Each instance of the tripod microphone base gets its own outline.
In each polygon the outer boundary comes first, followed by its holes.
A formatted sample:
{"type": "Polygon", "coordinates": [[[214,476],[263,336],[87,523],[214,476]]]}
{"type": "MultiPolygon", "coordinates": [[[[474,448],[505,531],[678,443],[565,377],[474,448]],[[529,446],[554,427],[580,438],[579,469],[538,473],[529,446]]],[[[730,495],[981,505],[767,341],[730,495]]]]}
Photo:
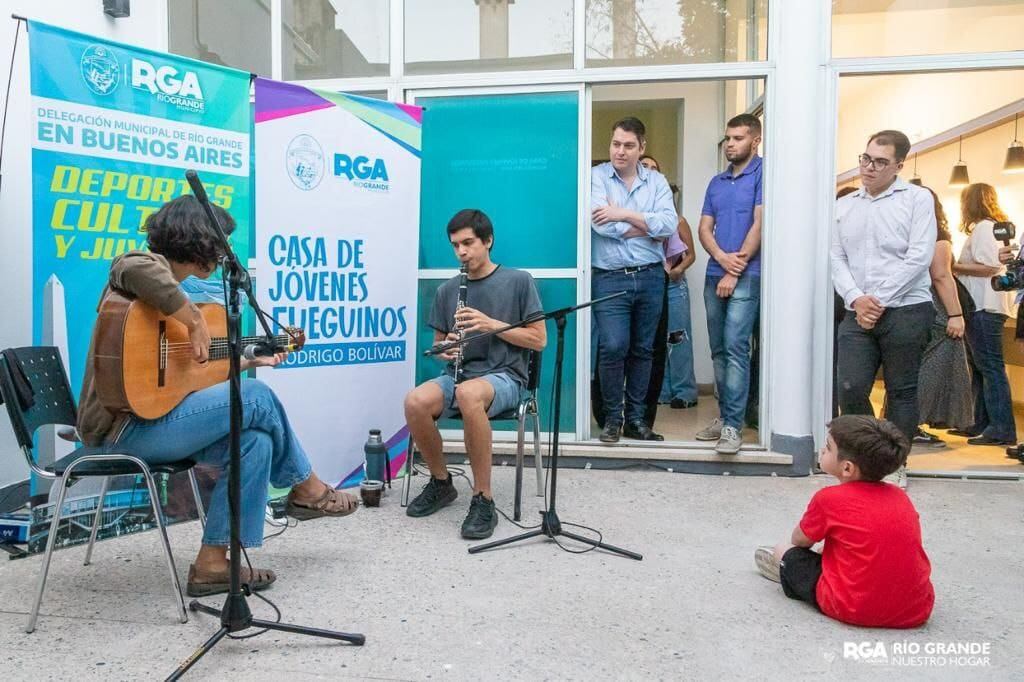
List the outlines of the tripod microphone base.
{"type": "Polygon", "coordinates": [[[637,560],[642,560],[642,555],[631,551],[563,530],[562,525],[556,511],[551,509],[540,512],[542,519],[541,526],[519,535],[474,546],[468,548],[468,552],[472,554],[540,536],[544,536],[553,540],[557,536],[563,536],[573,540],[615,553],[625,557],[637,560]]]}
{"type": "Polygon", "coordinates": [[[223,609],[217,609],[194,600],[188,605],[191,611],[204,613],[221,617],[223,625],[214,635],[183,662],[167,680],[177,680],[203,656],[208,652],[227,634],[250,628],[258,628],[313,636],[344,641],[360,647],[366,642],[363,634],[346,633],[253,618],[243,595],[229,595],[223,609]]]}

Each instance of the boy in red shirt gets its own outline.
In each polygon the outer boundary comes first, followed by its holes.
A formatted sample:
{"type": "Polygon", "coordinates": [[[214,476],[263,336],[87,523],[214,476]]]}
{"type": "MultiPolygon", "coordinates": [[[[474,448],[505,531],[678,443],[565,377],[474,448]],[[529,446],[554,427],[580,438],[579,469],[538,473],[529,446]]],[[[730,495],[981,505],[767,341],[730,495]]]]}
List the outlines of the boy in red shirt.
{"type": "Polygon", "coordinates": [[[930,564],[922,546],[919,515],[904,490],[881,480],[904,464],[911,447],[903,434],[890,422],[861,415],[843,415],[829,423],[829,434],[819,460],[820,469],[838,478],[840,484],[821,489],[812,498],[800,522],[792,532],[791,544],[757,548],[754,559],[762,576],[780,583],[786,596],[808,602],[830,617],[849,624],[872,627],[911,628],[924,624],[931,614],[935,595],[930,579],[930,564]],[[824,539],[824,548],[820,554],[809,548],[824,539]]]}

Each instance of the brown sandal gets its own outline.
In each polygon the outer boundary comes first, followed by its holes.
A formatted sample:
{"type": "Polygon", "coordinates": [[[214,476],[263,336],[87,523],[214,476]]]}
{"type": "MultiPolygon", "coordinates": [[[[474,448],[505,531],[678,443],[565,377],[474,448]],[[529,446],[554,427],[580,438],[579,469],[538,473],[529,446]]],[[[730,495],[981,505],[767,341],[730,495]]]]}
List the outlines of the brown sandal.
{"type": "MultiPolygon", "coordinates": [[[[195,565],[191,564],[189,570],[186,591],[187,595],[193,597],[200,597],[229,592],[230,582],[229,572],[226,568],[223,572],[209,573],[201,573],[197,571],[195,565]]],[[[276,581],[276,575],[272,570],[256,568],[252,571],[247,567],[243,567],[240,572],[241,582],[249,585],[250,589],[254,591],[264,590],[276,581]]]]}
{"type": "Polygon", "coordinates": [[[358,499],[347,493],[325,486],[325,491],[319,499],[308,505],[295,502],[294,497],[294,491],[289,493],[286,511],[287,515],[298,520],[309,520],[327,516],[332,517],[346,516],[356,511],[358,507],[358,499]]]}

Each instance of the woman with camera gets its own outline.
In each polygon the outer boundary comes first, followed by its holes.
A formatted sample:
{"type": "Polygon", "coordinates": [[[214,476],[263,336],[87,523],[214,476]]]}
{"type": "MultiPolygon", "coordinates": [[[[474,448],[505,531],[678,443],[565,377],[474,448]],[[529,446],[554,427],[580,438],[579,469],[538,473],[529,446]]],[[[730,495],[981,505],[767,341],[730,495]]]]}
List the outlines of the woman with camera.
{"type": "Polygon", "coordinates": [[[995,189],[989,184],[975,183],[965,188],[961,195],[961,230],[969,236],[954,267],[954,272],[970,293],[976,308],[967,321],[967,338],[973,369],[973,389],[975,402],[974,423],[969,429],[950,431],[954,435],[968,436],[968,445],[1016,445],[1016,432],[1010,388],[1003,357],[1003,328],[1008,317],[1014,316],[1012,292],[998,292],[991,286],[991,277],[1003,273],[1004,268],[999,259],[1000,245],[993,232],[995,222],[1008,220],[999,205],[995,189]]]}

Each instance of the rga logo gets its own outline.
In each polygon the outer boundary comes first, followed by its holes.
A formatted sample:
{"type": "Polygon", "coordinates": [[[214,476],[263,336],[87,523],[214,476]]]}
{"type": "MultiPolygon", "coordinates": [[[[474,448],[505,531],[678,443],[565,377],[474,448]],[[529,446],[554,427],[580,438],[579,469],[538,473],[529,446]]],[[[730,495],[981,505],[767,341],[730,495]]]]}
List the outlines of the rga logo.
{"type": "Polygon", "coordinates": [[[845,641],[843,647],[843,655],[844,659],[848,659],[873,663],[877,663],[888,664],[888,656],[885,646],[883,642],[857,642],[845,641]]]}
{"type": "Polygon", "coordinates": [[[387,169],[383,159],[370,159],[365,156],[357,156],[353,158],[346,154],[336,153],[334,157],[334,175],[340,177],[346,177],[354,186],[373,191],[385,192],[389,191],[390,184],[387,169]]]}
{"type": "Polygon", "coordinates": [[[324,154],[321,147],[315,138],[307,134],[301,134],[294,138],[289,144],[286,151],[286,171],[295,186],[304,191],[312,190],[319,184],[324,174],[324,154]]]}
{"type": "Polygon", "coordinates": [[[170,65],[157,66],[145,60],[133,58],[131,64],[131,81],[132,87],[150,92],[159,101],[173,105],[182,110],[198,113],[204,112],[205,108],[204,96],[196,73],[192,71],[181,71],[170,65]]]}
{"type": "Polygon", "coordinates": [[[80,70],[87,87],[97,95],[108,95],[116,89],[120,80],[120,65],[114,53],[105,46],[95,44],[90,46],[83,52],[80,62],[80,70]]]}

